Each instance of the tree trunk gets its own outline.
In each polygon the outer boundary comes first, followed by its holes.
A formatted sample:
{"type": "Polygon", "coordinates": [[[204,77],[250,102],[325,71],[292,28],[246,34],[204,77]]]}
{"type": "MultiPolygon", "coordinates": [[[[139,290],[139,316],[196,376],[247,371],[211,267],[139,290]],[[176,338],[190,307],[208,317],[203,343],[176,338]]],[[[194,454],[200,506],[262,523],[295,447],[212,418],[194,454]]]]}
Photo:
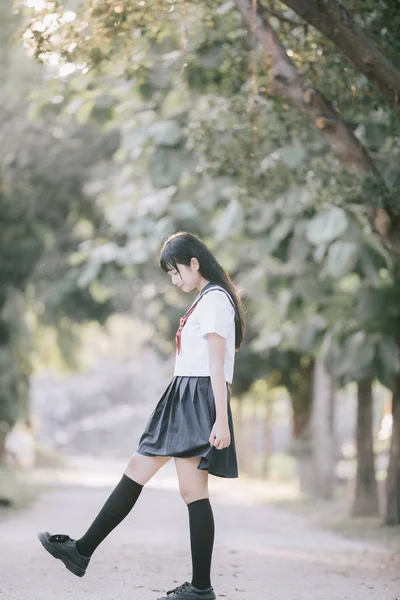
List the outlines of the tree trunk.
{"type": "Polygon", "coordinates": [[[7,434],[3,431],[1,429],[1,425],[0,427],[0,467],[5,461],[6,454],[5,451],[5,446],[7,434]]]}
{"type": "Polygon", "coordinates": [[[386,525],[400,525],[400,375],[398,375],[395,381],[392,398],[392,409],[393,421],[390,454],[387,476],[387,495],[385,521],[386,525]]]}
{"type": "Polygon", "coordinates": [[[241,465],[243,472],[250,476],[252,476],[254,455],[254,446],[253,442],[254,438],[253,433],[253,414],[254,406],[252,402],[250,406],[248,399],[242,399],[239,404],[239,419],[240,427],[238,428],[239,434],[241,465]]]}
{"type": "Polygon", "coordinates": [[[322,498],[328,500],[333,498],[334,488],[335,451],[334,426],[334,401],[335,393],[333,379],[327,371],[322,360],[318,358],[315,363],[314,376],[312,425],[314,458],[315,469],[314,474],[317,486],[317,495],[322,498]]]}
{"type": "Polygon", "coordinates": [[[244,424],[243,413],[243,400],[241,397],[235,406],[234,416],[236,438],[235,438],[238,456],[239,469],[244,472],[243,450],[244,446],[243,431],[244,424]]]}
{"type": "Polygon", "coordinates": [[[261,478],[268,479],[270,456],[271,458],[271,414],[272,412],[271,401],[272,400],[268,399],[265,404],[265,411],[264,409],[262,424],[263,422],[262,435],[262,453],[261,474],[261,478]]]}
{"type": "Polygon", "coordinates": [[[338,0],[282,0],[288,6],[306,21],[317,29],[335,44],[338,48],[358,69],[385,98],[396,116],[400,119],[400,72],[380,50],[364,31],[360,28],[346,9],[338,0]]]}
{"type": "Polygon", "coordinates": [[[249,476],[253,477],[256,475],[255,468],[256,448],[257,446],[258,426],[258,418],[257,401],[253,399],[251,403],[251,413],[249,416],[247,423],[247,448],[248,450],[246,471],[249,476]]]}
{"type": "MultiPolygon", "coordinates": [[[[345,169],[362,177],[372,174],[386,187],[373,161],[364,147],[340,116],[333,106],[317,88],[307,83],[298,71],[294,63],[287,54],[286,50],[268,21],[268,10],[258,2],[254,11],[252,0],[235,0],[239,10],[253,32],[260,42],[266,56],[270,60],[271,70],[271,89],[300,109],[321,132],[345,169]]],[[[400,219],[394,215],[389,207],[377,207],[365,202],[366,212],[372,227],[381,237],[396,258],[400,263],[400,219]]]]}
{"type": "Polygon", "coordinates": [[[291,386],[290,395],[293,412],[293,453],[296,459],[296,468],[299,481],[300,491],[306,495],[315,496],[317,491],[315,484],[312,445],[310,420],[312,412],[314,362],[310,361],[307,365],[301,367],[301,360],[298,367],[300,376],[296,386],[291,386]]]}
{"type": "Polygon", "coordinates": [[[357,450],[357,468],[355,490],[351,515],[355,517],[376,516],[379,514],[379,510],[377,486],[375,471],[373,443],[373,407],[372,384],[371,380],[366,379],[358,383],[357,428],[356,432],[357,450]]]}

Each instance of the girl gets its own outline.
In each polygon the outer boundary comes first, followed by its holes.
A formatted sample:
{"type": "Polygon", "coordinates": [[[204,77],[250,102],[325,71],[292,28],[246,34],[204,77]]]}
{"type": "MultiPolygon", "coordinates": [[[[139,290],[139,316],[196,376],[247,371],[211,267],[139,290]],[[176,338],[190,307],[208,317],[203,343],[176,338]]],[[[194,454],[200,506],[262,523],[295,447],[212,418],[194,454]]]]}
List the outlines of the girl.
{"type": "Polygon", "coordinates": [[[228,383],[232,382],[235,352],[242,343],[244,326],[240,298],[231,280],[202,241],[190,233],[178,232],[167,239],[161,251],[160,266],[172,278],[172,283],[187,293],[197,289],[199,293],[190,308],[181,320],[176,336],[176,356],[174,376],[147,422],[136,451],[130,459],[121,480],[86,533],[77,541],[64,534],[39,533],[39,538],[45,549],[76,575],[82,577],[96,548],[132,509],[144,486],[165,463],[174,457],[181,495],[188,508],[192,562],[192,582],[185,582],[157,600],[215,600],[215,595],[210,579],[211,562],[214,539],[214,521],[208,493],[208,474],[233,478],[238,476],[237,462],[228,383]]]}

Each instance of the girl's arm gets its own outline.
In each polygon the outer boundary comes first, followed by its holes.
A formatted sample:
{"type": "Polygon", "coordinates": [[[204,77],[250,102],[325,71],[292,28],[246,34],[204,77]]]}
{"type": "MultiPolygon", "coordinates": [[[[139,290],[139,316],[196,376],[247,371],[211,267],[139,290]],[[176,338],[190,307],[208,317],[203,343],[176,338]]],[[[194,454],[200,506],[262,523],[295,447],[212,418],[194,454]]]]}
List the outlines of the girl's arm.
{"type": "Polygon", "coordinates": [[[227,448],[230,444],[230,434],[228,422],[227,397],[227,391],[224,367],[226,344],[225,338],[215,333],[210,333],[207,335],[208,345],[208,351],[210,371],[210,377],[215,401],[216,413],[216,420],[210,435],[210,444],[220,449],[227,448]]]}

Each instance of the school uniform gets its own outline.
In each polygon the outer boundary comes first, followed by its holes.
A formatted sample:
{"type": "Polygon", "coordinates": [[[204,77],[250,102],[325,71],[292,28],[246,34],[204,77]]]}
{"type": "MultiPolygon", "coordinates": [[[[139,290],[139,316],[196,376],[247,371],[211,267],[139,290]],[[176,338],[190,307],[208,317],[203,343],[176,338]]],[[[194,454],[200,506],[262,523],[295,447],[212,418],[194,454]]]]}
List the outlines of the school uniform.
{"type": "Polygon", "coordinates": [[[218,477],[238,478],[238,469],[229,389],[228,385],[233,379],[235,351],[235,321],[238,317],[232,298],[227,291],[213,283],[208,283],[196,298],[187,312],[181,320],[176,339],[177,346],[174,373],[173,378],[150,416],[140,440],[136,452],[148,456],[201,457],[198,468],[218,477]],[[230,446],[221,450],[210,445],[209,438],[216,416],[215,402],[210,377],[207,334],[215,332],[226,339],[226,348],[224,368],[227,391],[227,405],[228,422],[231,439],[230,446]]]}

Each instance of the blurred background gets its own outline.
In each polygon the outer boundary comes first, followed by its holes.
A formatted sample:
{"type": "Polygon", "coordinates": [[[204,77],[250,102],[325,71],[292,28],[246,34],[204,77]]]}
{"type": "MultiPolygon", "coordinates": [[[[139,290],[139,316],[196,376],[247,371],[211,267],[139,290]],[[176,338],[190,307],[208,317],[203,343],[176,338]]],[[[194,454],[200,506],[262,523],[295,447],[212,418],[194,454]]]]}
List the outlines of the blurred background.
{"type": "Polygon", "coordinates": [[[0,501],[6,511],[25,504],[31,474],[45,468],[63,469],[69,457],[128,458],[135,449],[144,424],[173,374],[175,330],[192,299],[177,291],[157,265],[160,248],[167,234],[184,229],[201,236],[236,282],[244,300],[247,328],[244,346],[237,355],[232,400],[241,476],[269,484],[280,482],[298,498],[327,501],[341,498],[350,517],[375,517],[387,525],[400,525],[400,156],[399,99],[400,15],[397,1],[350,0],[315,10],[316,2],[265,0],[142,0],[2,1],[0,12],[0,77],[0,501]]]}

